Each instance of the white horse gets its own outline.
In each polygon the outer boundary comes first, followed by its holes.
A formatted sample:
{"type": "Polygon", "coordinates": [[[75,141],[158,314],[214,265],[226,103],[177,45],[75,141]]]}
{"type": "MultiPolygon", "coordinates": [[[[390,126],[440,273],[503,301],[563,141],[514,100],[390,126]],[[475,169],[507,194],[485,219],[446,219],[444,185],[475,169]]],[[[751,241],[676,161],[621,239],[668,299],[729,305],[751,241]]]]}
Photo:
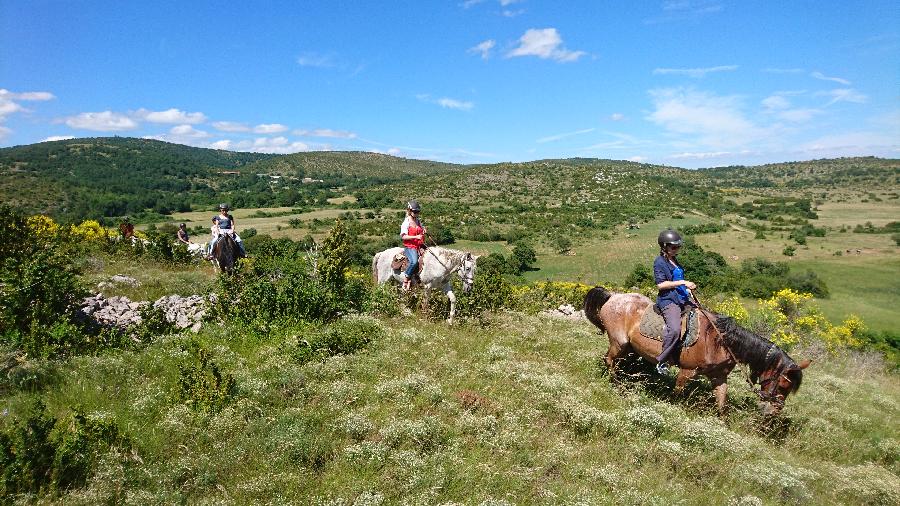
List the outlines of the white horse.
{"type": "MultiPolygon", "coordinates": [[[[448,298],[450,302],[450,311],[448,322],[452,325],[455,314],[455,307],[456,297],[452,290],[451,280],[454,273],[458,274],[462,282],[464,292],[468,293],[472,289],[476,265],[477,257],[471,253],[434,246],[426,249],[420,257],[422,268],[420,275],[421,284],[425,291],[426,297],[431,288],[440,288],[448,298]]],[[[392,269],[391,264],[397,254],[403,255],[404,248],[396,247],[385,250],[374,255],[372,266],[374,280],[379,284],[385,283],[392,279],[402,283],[405,277],[402,271],[392,269]]]]}
{"type": "MultiPolygon", "coordinates": [[[[199,258],[206,257],[207,243],[190,243],[186,245],[187,250],[190,254],[199,258]]],[[[182,242],[178,244],[183,244],[182,242]]]]}

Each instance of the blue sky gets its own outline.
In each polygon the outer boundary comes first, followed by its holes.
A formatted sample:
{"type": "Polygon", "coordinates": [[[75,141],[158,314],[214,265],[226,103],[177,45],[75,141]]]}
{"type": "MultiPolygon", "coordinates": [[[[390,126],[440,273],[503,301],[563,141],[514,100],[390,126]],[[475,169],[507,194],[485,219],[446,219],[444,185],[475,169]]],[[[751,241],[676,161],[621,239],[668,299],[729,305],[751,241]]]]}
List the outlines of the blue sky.
{"type": "Polygon", "coordinates": [[[623,159],[688,167],[746,164],[857,155],[900,158],[900,5],[895,1],[720,1],[716,0],[606,1],[485,0],[381,2],[186,2],[0,0],[0,146],[27,144],[49,139],[114,135],[148,137],[197,146],[245,151],[286,152],[329,149],[377,151],[401,156],[465,163],[584,157],[623,159]]]}

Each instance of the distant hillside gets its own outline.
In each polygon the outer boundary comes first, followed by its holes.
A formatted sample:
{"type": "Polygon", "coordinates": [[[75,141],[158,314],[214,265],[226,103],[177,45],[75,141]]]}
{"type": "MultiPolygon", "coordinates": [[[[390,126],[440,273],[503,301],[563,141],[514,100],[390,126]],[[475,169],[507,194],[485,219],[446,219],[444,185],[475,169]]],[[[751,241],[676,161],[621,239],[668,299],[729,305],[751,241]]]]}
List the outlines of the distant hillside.
{"type": "Polygon", "coordinates": [[[463,170],[466,166],[440,162],[402,158],[383,154],[366,152],[351,152],[325,151],[323,152],[304,152],[281,156],[257,162],[245,168],[247,171],[323,179],[327,182],[355,185],[363,183],[369,185],[409,179],[410,176],[430,175],[463,170]]]}
{"type": "Polygon", "coordinates": [[[0,199],[18,206],[30,212],[47,212],[61,217],[70,216],[76,218],[103,216],[117,216],[155,208],[162,211],[188,208],[191,201],[211,198],[215,191],[215,173],[224,170],[234,170],[252,162],[268,159],[275,155],[252,153],[242,153],[198,148],[147,139],[108,137],[64,140],[0,149],[0,199]]]}
{"type": "Polygon", "coordinates": [[[717,185],[732,187],[757,188],[846,188],[865,189],[866,187],[883,188],[900,185],[900,160],[869,157],[825,159],[801,162],[791,162],[771,164],[750,167],[744,166],[723,167],[699,170],[700,173],[711,178],[717,185]]]}
{"type": "Polygon", "coordinates": [[[321,201],[330,196],[327,187],[344,186],[354,188],[454,170],[463,167],[439,162],[412,160],[367,152],[317,152],[281,155],[235,152],[198,148],[152,140],[121,137],[62,140],[0,149],[0,200],[11,203],[30,213],[43,212],[62,219],[82,219],[190,210],[192,205],[211,205],[219,201],[228,201],[238,206],[302,205],[321,201]],[[282,175],[278,178],[261,177],[257,174],[282,175]]]}

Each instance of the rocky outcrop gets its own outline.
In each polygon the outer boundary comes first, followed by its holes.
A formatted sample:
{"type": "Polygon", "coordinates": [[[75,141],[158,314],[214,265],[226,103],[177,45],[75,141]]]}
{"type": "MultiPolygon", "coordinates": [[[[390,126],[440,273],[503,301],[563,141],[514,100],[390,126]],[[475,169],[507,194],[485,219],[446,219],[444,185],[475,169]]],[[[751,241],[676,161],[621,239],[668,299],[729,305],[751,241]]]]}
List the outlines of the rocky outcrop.
{"type": "MultiPolygon", "coordinates": [[[[85,317],[92,320],[101,326],[114,327],[124,329],[142,323],[141,311],[151,303],[146,301],[134,302],[123,296],[117,296],[106,298],[100,294],[83,299],[79,312],[85,317]]],[[[184,297],[179,295],[168,295],[153,302],[152,306],[161,310],[167,320],[180,330],[189,328],[194,332],[199,332],[206,310],[204,297],[197,295],[184,297]]]]}
{"type": "Polygon", "coordinates": [[[575,307],[569,304],[562,304],[557,309],[544,311],[541,314],[551,317],[572,320],[585,320],[584,311],[580,309],[576,310],[575,307]]]}

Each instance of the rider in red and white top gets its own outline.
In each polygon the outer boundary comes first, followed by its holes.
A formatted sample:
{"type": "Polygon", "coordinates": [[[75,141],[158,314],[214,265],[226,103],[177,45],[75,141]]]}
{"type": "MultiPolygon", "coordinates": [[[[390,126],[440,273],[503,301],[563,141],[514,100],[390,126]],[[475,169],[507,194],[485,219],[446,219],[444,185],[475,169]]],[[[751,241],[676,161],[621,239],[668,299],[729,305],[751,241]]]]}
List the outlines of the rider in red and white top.
{"type": "Polygon", "coordinates": [[[407,203],[406,216],[401,226],[401,239],[403,243],[405,256],[409,259],[409,264],[405,272],[405,278],[403,284],[403,288],[409,290],[412,277],[418,266],[420,252],[424,247],[424,237],[426,230],[419,220],[419,215],[422,209],[416,200],[412,200],[407,203]]]}

